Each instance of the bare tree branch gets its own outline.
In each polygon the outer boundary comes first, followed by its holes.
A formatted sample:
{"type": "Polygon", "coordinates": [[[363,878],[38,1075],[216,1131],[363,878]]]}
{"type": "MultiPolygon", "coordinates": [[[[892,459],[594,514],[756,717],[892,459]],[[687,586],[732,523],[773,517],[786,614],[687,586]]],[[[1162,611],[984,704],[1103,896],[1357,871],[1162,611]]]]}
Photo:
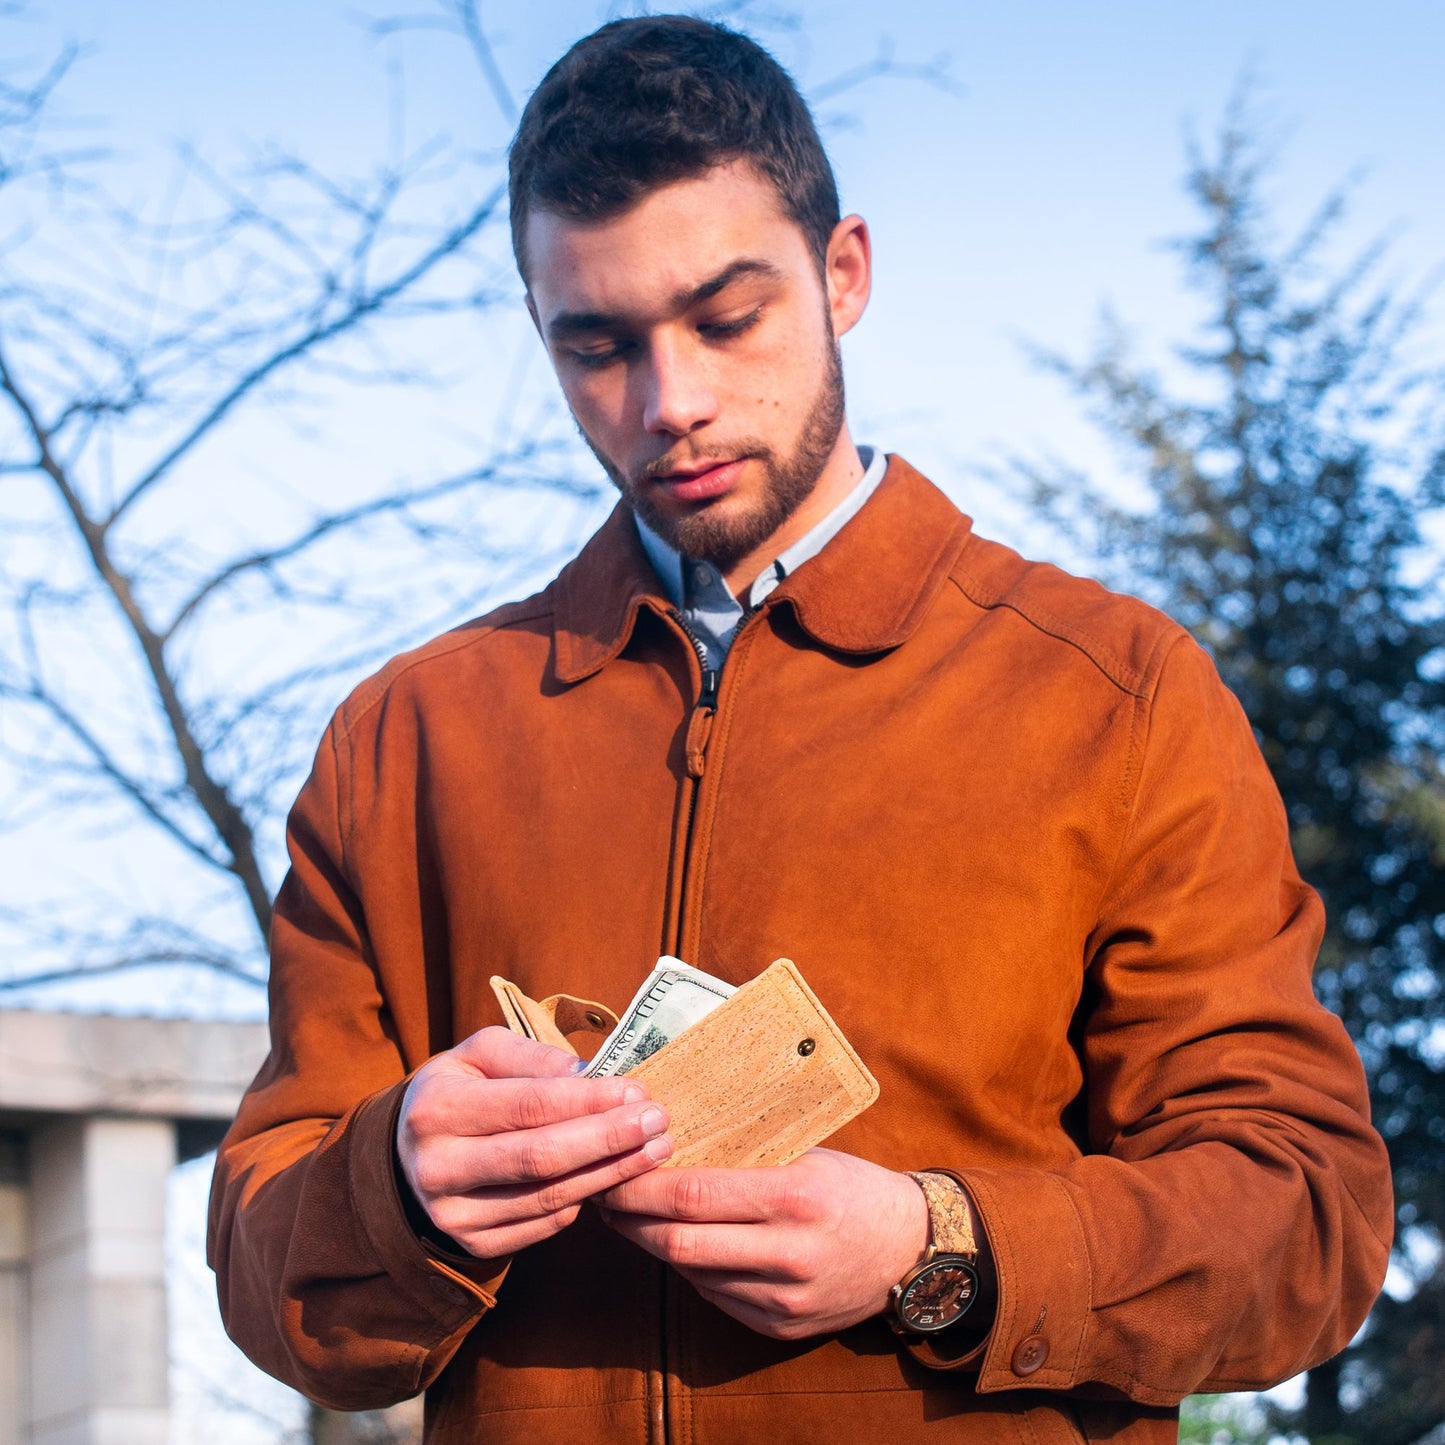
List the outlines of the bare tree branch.
{"type": "Polygon", "coordinates": [[[314,325],[241,375],[186,433],[137,479],[106,518],[103,526],[109,527],[162,478],[260,384],[287,365],[360,326],[388,304],[426,277],[439,262],[458,251],[492,218],[507,190],[500,184],[457,226],[451,229],[410,266],[387,282],[358,298],[338,316],[327,322],[314,325]]]}
{"type": "Polygon", "coordinates": [[[215,856],[204,843],[190,836],[177,820],[172,818],[144,785],[120,764],[75,714],[36,681],[22,690],[0,683],[0,697],[8,696],[18,702],[28,702],[42,709],[55,721],[84,749],[94,768],[175,841],[211,867],[229,872],[234,872],[234,861],[215,856]]]}
{"type": "Polygon", "coordinates": [[[480,0],[438,0],[439,13],[406,14],[371,21],[369,29],[378,38],[411,31],[433,30],[462,36],[468,44],[502,116],[511,125],[518,118],[518,109],[510,88],[497,63],[494,50],[485,32],[481,16],[480,0]]]}
{"type": "Polygon", "coordinates": [[[895,46],[891,39],[885,37],[879,41],[874,57],[808,89],[807,97],[811,105],[817,106],[874,80],[884,78],[918,81],[955,96],[966,95],[966,88],[951,74],[952,58],[945,53],[923,62],[902,62],[895,59],[895,46]]]}
{"type": "Polygon", "coordinates": [[[138,950],[104,962],[66,963],[35,972],[0,976],[0,993],[14,993],[60,983],[132,973],[141,968],[172,965],[203,969],[229,977],[250,985],[260,985],[263,979],[239,963],[196,950],[155,948],[138,950]]]}
{"type": "MultiPolygon", "coordinates": [[[[13,203],[0,230],[0,794],[7,848],[34,829],[103,850],[119,819],[159,843],[181,897],[205,896],[208,922],[170,933],[121,897],[106,906],[134,926],[114,928],[88,877],[73,905],[35,902],[25,913],[27,970],[9,989],[169,962],[248,980],[260,977],[273,877],[283,866],[279,825],[334,696],[389,656],[536,582],[572,553],[608,488],[582,452],[565,409],[529,375],[529,352],[509,358],[517,297],[506,232],[502,147],[406,146],[398,99],[385,162],[348,177],[281,148],[258,148],[233,167],[181,148],[159,207],[116,198],[104,166],[78,170],[80,150],[53,146],[49,107],[78,53],[71,48],[27,77],[0,74],[0,183],[13,203]],[[359,389],[401,427],[474,368],[477,335],[498,359],[487,406],[496,412],[490,436],[472,427],[474,396],[456,421],[429,417],[398,477],[365,472],[364,493],[344,474],[358,453],[327,427],[359,389]],[[321,437],[337,437],[337,477],[314,476],[321,437]],[[310,450],[301,463],[273,446],[278,426],[310,450]],[[256,500],[236,501],[237,477],[260,477],[256,500]],[[261,461],[228,444],[262,434],[261,461]]],[[[374,37],[430,30],[465,48],[508,130],[518,111],[476,0],[427,0],[410,13],[370,22],[374,37]]],[[[889,74],[946,83],[946,60],[905,66],[885,44],[873,59],[818,88],[825,99],[889,74]]],[[[736,2],[728,12],[751,23],[788,21],[736,2]]]]}
{"type": "Polygon", "coordinates": [[[0,926],[11,931],[29,957],[44,956],[57,961],[24,972],[0,976],[0,994],[18,992],[62,982],[119,975],[141,968],[176,966],[195,968],[251,986],[264,982],[264,974],[235,951],[172,919],[139,912],[127,915],[106,900],[102,922],[90,927],[71,921],[77,911],[72,907],[49,909],[39,912],[0,907],[0,926]],[[116,916],[122,919],[117,927],[109,921],[116,916]]]}
{"type": "Polygon", "coordinates": [[[30,152],[34,141],[34,127],[58,87],[72,68],[79,54],[79,48],[72,43],[64,46],[44,71],[32,81],[17,85],[0,78],[0,158],[0,187],[39,165],[47,166],[55,164],[55,158],[48,156],[36,157],[30,152]]]}
{"type": "Polygon", "coordinates": [[[206,757],[193,732],[180,691],[166,663],[163,638],[152,628],[136,595],[133,579],[116,564],[105,541],[107,525],[90,518],[71,480],[50,450],[50,432],[40,423],[34,407],[15,379],[0,345],[0,390],[12,400],[35,442],[40,470],[51,480],[82,539],[95,572],[123,614],[144,657],[152,686],[157,694],[189,786],[230,856],[228,866],[242,884],[263,939],[269,933],[270,899],[259,864],[252,827],[207,766],[206,757]]]}
{"type": "MultiPolygon", "coordinates": [[[[161,635],[166,641],[176,634],[209,598],[247,572],[267,569],[297,556],[336,533],[352,529],[360,523],[389,514],[399,514],[492,480],[530,457],[533,448],[526,448],[510,457],[502,456],[453,476],[379,497],[320,517],[299,534],[284,543],[236,558],[204,581],[183,603],[161,635]]],[[[593,490],[561,477],[547,479],[547,487],[570,496],[590,496],[593,490]]]]}

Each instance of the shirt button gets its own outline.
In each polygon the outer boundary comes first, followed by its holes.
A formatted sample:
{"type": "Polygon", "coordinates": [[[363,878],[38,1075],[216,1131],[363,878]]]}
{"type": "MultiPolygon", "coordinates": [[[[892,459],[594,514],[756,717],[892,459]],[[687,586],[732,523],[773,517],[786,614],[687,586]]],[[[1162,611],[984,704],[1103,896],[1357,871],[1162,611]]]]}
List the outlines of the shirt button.
{"type": "Polygon", "coordinates": [[[707,564],[699,563],[694,566],[693,573],[693,577],[696,584],[701,587],[705,586],[709,583],[711,574],[707,564]]]}
{"type": "Polygon", "coordinates": [[[1018,1344],[1012,1356],[1011,1366],[1014,1373],[1022,1377],[1030,1375],[1043,1366],[1047,1359],[1049,1351],[1048,1341],[1042,1336],[1035,1334],[1027,1337],[1018,1344]]]}

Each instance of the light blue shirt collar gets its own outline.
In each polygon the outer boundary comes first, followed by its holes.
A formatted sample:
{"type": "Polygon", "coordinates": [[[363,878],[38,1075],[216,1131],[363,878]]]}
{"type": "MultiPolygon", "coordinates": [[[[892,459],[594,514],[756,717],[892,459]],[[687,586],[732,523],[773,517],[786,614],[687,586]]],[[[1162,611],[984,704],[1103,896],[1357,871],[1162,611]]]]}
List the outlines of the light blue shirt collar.
{"type": "MultiPolygon", "coordinates": [[[[635,517],[640,540],[668,595],[707,650],[709,667],[720,669],[744,612],[716,567],[704,560],[684,558],[639,517],[635,517]]],[[[765,568],[752,583],[747,593],[749,608],[758,606],[786,577],[818,553],[866,503],[886,472],[886,456],[880,448],[858,447],[858,455],[866,470],[856,486],[824,517],[765,568]]]]}

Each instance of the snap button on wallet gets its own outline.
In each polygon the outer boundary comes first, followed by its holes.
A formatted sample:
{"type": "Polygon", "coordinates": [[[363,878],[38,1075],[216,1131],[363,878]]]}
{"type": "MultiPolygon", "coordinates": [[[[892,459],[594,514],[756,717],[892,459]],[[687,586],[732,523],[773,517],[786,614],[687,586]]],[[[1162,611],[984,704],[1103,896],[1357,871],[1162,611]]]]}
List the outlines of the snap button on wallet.
{"type": "MultiPolygon", "coordinates": [[[[779,959],[712,1011],[627,1073],[669,1110],[675,1151],[665,1166],[744,1167],[788,1163],[821,1142],[877,1099],[879,1085],[789,959],[779,959]]],[[[490,980],[511,1030],[576,1052],[564,1035],[585,1031],[605,1036],[618,1023],[615,1013],[600,1004],[562,994],[534,1002],[504,978],[490,980]]]]}

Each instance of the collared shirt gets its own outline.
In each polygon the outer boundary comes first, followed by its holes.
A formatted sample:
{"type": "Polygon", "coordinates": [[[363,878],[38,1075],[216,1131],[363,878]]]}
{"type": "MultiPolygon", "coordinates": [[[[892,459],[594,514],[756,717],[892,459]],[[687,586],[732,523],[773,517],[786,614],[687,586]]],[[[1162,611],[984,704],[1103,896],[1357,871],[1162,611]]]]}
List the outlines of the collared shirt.
{"type": "MultiPolygon", "coordinates": [[[[687,625],[707,650],[707,668],[720,669],[745,611],[727,585],[720,571],[707,560],[685,558],[639,517],[635,518],[641,542],[671,601],[679,608],[687,625]]],[[[825,517],[769,564],[752,583],[747,593],[749,608],[757,607],[787,576],[818,553],[864,505],[886,473],[886,456],[881,449],[860,446],[857,451],[865,469],[861,480],[825,517]]]]}

